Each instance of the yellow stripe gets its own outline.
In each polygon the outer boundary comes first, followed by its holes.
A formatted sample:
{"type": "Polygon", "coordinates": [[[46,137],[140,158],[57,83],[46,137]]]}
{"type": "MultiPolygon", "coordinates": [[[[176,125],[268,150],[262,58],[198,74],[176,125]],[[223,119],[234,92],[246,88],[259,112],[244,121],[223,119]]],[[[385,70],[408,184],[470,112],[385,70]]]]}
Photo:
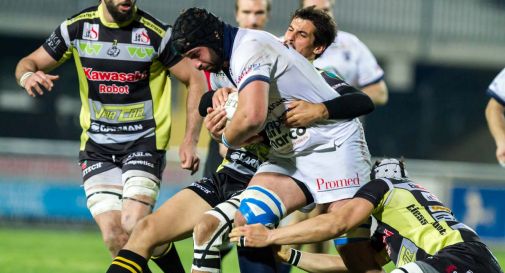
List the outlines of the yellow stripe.
{"type": "Polygon", "coordinates": [[[119,260],[129,264],[135,267],[138,271],[138,272],[142,272],[142,270],[140,266],[136,263],[135,262],[125,258],[121,257],[120,258],[119,256],[115,258],[116,261],[119,260]]]}
{"type": "Polygon", "coordinates": [[[154,260],[156,259],[160,259],[158,258],[162,257],[168,253],[171,249],[173,245],[173,243],[170,243],[165,251],[163,251],[163,253],[157,256],[154,256],[154,255],[150,258],[154,260]]]}
{"type": "Polygon", "coordinates": [[[113,261],[112,264],[114,264],[124,268],[128,270],[133,273],[139,273],[136,271],[131,267],[125,264],[115,261],[113,261]]]}
{"type": "Polygon", "coordinates": [[[83,128],[80,139],[81,141],[80,146],[80,150],[83,151],[87,142],[89,138],[86,131],[90,128],[91,118],[90,108],[89,101],[89,88],[86,75],[84,73],[83,67],[77,50],[74,46],[72,49],[78,76],[79,82],[80,97],[81,101],[80,119],[80,123],[82,130],[83,128]]]}
{"type": "Polygon", "coordinates": [[[171,116],[171,80],[167,73],[166,69],[159,60],[153,60],[153,63],[150,68],[150,73],[149,86],[153,104],[153,115],[156,125],[155,133],[156,137],[156,148],[159,150],[167,150],[169,142],[172,121],[171,116]]]}
{"type": "Polygon", "coordinates": [[[86,12],[78,15],[78,16],[75,17],[68,20],[67,21],[67,25],[70,25],[76,22],[81,20],[98,18],[99,16],[96,10],[94,11],[86,12]]]}
{"type": "Polygon", "coordinates": [[[140,18],[140,22],[146,27],[150,29],[156,33],[161,37],[164,37],[165,35],[165,30],[152,21],[146,18],[141,16],[140,18]]]}

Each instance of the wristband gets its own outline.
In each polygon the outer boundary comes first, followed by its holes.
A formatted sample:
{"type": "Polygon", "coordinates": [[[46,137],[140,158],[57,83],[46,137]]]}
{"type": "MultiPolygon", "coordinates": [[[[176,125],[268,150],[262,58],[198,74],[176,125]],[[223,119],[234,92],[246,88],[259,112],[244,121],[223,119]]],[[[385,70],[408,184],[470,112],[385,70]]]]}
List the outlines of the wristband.
{"type": "Polygon", "coordinates": [[[298,249],[291,248],[290,251],[290,256],[287,262],[292,265],[294,266],[298,266],[299,262],[300,262],[301,256],[302,255],[301,251],[297,250],[298,249]]]}
{"type": "Polygon", "coordinates": [[[229,144],[229,143],[226,139],[224,132],[223,132],[221,140],[222,144],[227,148],[233,148],[233,146],[229,144]]]}
{"type": "Polygon", "coordinates": [[[26,72],[21,76],[18,84],[23,88],[25,88],[24,85],[25,87],[25,82],[27,79],[29,77],[35,73],[30,71],[28,72],[26,72]]]}

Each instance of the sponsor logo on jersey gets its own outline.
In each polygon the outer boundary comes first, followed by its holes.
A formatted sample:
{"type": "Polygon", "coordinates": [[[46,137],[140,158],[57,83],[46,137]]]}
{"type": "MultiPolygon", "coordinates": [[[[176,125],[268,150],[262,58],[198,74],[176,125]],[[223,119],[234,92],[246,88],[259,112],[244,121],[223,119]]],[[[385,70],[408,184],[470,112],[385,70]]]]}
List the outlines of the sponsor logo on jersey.
{"type": "Polygon", "coordinates": [[[113,44],[112,45],[107,51],[107,55],[114,57],[117,57],[119,55],[120,51],[120,50],[117,46],[117,40],[114,40],[113,44]]]}
{"type": "Polygon", "coordinates": [[[144,59],[153,57],[154,49],[155,48],[149,47],[131,46],[127,46],[127,50],[130,56],[130,57],[135,58],[144,59]]]}
{"type": "Polygon", "coordinates": [[[53,32],[46,40],[46,44],[55,52],[59,44],[61,44],[62,40],[57,36],[55,32],[53,32]]]}
{"type": "Polygon", "coordinates": [[[78,45],[81,52],[85,53],[86,55],[95,56],[99,55],[101,50],[103,46],[103,44],[97,42],[91,43],[93,42],[87,42],[79,41],[78,45]]]}
{"type": "Polygon", "coordinates": [[[99,162],[97,163],[85,168],[82,173],[83,177],[89,173],[90,172],[97,169],[101,168],[103,163],[101,162],[99,162]]]}
{"type": "Polygon", "coordinates": [[[144,28],[133,28],[132,35],[132,43],[138,44],[142,44],[146,45],[150,44],[150,38],[146,29],[144,28]]]}
{"type": "Polygon", "coordinates": [[[330,191],[339,189],[348,188],[359,187],[360,185],[360,180],[358,175],[356,172],[356,177],[342,178],[333,179],[327,180],[323,178],[316,178],[317,191],[319,192],[330,191]]]}
{"type": "Polygon", "coordinates": [[[258,70],[260,68],[261,64],[259,63],[253,63],[255,64],[251,64],[242,70],[242,72],[238,75],[236,83],[240,83],[240,81],[252,71],[258,70]]]}
{"type": "Polygon", "coordinates": [[[440,202],[438,198],[434,195],[432,193],[423,191],[422,193],[421,191],[421,195],[428,201],[436,202],[440,202]]]}
{"type": "Polygon", "coordinates": [[[95,115],[95,119],[103,119],[113,121],[126,122],[139,121],[145,119],[144,103],[135,104],[129,105],[103,105],[100,109],[100,105],[93,103],[93,108],[95,115]]]}
{"type": "Polygon", "coordinates": [[[137,71],[128,73],[122,72],[110,71],[112,72],[104,71],[94,71],[93,68],[84,67],[83,69],[86,76],[88,80],[95,81],[103,81],[128,82],[135,82],[140,81],[146,79],[148,75],[147,71],[137,71]]]}
{"type": "Polygon", "coordinates": [[[97,24],[91,24],[87,22],[85,22],[83,26],[83,33],[82,38],[86,40],[90,40],[97,41],[99,37],[99,25],[97,24]]]}
{"type": "Polygon", "coordinates": [[[103,84],[99,84],[99,93],[104,94],[129,94],[129,85],[119,86],[115,84],[109,85],[103,84]]]}
{"type": "Polygon", "coordinates": [[[401,266],[409,263],[415,261],[415,259],[416,251],[410,249],[404,245],[402,245],[399,252],[398,257],[397,266],[401,266]]]}
{"type": "Polygon", "coordinates": [[[418,220],[421,225],[429,224],[428,223],[428,221],[426,219],[419,210],[419,209],[416,205],[412,204],[408,206],[407,205],[407,210],[411,212],[414,217],[418,220]]]}
{"type": "Polygon", "coordinates": [[[142,125],[142,124],[121,125],[116,125],[118,126],[112,125],[107,125],[99,124],[95,122],[91,122],[90,132],[95,133],[102,133],[123,132],[138,132],[143,130],[144,129],[142,125]]]}
{"type": "Polygon", "coordinates": [[[262,163],[259,159],[251,156],[246,153],[239,151],[235,151],[231,153],[229,157],[231,161],[237,162],[237,161],[241,163],[243,165],[249,166],[252,168],[257,169],[262,163]]]}
{"type": "Polygon", "coordinates": [[[444,212],[451,213],[451,210],[448,208],[443,206],[435,205],[433,206],[428,206],[428,209],[432,212],[444,212]]]}

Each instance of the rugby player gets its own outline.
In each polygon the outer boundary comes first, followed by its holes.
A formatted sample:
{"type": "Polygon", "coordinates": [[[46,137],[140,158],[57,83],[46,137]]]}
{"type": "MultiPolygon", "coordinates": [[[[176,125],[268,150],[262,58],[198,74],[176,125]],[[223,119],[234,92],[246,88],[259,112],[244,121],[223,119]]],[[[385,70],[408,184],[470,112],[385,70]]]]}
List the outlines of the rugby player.
{"type": "MultiPolygon", "coordinates": [[[[173,39],[174,49],[190,59],[196,68],[215,72],[222,70],[239,91],[238,107],[233,117],[220,136],[221,142],[229,148],[238,147],[265,129],[271,148],[268,160],[261,165],[247,188],[241,195],[240,211],[235,218],[235,224],[258,223],[273,227],[287,214],[313,202],[327,205],[329,211],[337,209],[348,201],[360,186],[367,181],[367,177],[370,171],[370,160],[368,150],[360,122],[356,119],[344,119],[319,122],[309,127],[288,128],[283,121],[290,102],[296,99],[301,99],[315,103],[330,100],[338,95],[325,82],[311,64],[294,50],[281,44],[274,36],[261,31],[232,28],[204,9],[191,8],[180,15],[174,24],[173,39]]],[[[364,252],[362,263],[353,268],[355,272],[364,272],[368,270],[380,270],[379,266],[364,252]]],[[[356,244],[354,250],[358,251],[366,245],[356,244]]]]}
{"type": "Polygon", "coordinates": [[[170,113],[171,95],[169,74],[181,80],[188,88],[187,121],[184,139],[180,146],[179,153],[182,168],[196,172],[199,165],[196,148],[202,120],[198,113],[198,104],[206,86],[205,78],[202,72],[193,68],[188,61],[173,53],[169,43],[171,28],[137,7],[135,0],[101,0],[97,6],[90,7],[62,22],[41,47],[19,61],[15,74],[19,84],[31,96],[42,95],[53,88],[54,82],[60,77],[47,73],[73,56],[76,64],[82,103],[80,118],[82,130],[79,156],[87,205],[101,231],[104,242],[113,258],[127,241],[136,223],[152,211],[158,196],[162,175],[165,165],[165,154],[168,147],[171,119],[170,113]]]}
{"type": "MultiPolygon", "coordinates": [[[[364,222],[372,215],[378,220],[378,227],[374,235],[373,251],[377,260],[384,264],[392,260],[397,267],[392,273],[455,273],[459,272],[488,273],[502,273],[500,266],[490,251],[471,228],[456,219],[449,208],[442,204],[436,196],[420,185],[409,179],[403,162],[396,159],[384,159],[375,163],[370,176],[372,180],[357,191],[353,199],[348,202],[339,210],[320,215],[293,225],[270,230],[259,224],[237,227],[230,233],[231,241],[237,242],[244,241],[246,246],[255,247],[262,247],[273,244],[286,244],[315,242],[333,238],[364,222]]],[[[293,250],[285,259],[309,272],[348,272],[338,255],[308,254],[293,250]]]]}
{"type": "Polygon", "coordinates": [[[505,107],[505,69],[503,69],[496,77],[492,82],[489,87],[487,93],[490,97],[489,101],[486,108],[485,113],[489,129],[495,141],[496,145],[496,157],[501,166],[505,167],[505,119],[504,115],[505,107]]]}
{"type": "MultiPolygon", "coordinates": [[[[198,222],[194,236],[196,240],[213,236],[212,251],[218,252],[207,256],[203,253],[206,247],[199,244],[195,244],[195,264],[217,273],[220,267],[219,258],[219,248],[224,242],[222,235],[229,232],[238,201],[234,196],[244,189],[259,165],[264,161],[269,149],[268,145],[258,144],[247,146],[243,149],[229,149],[225,160],[216,173],[199,181],[184,189],[167,201],[156,211],[139,222],[125,247],[121,252],[120,257],[126,258],[140,267],[144,268],[154,246],[189,236],[194,225],[198,222]],[[215,209],[205,214],[203,218],[209,221],[197,221],[207,210],[224,201],[215,209]],[[216,231],[224,226],[226,230],[216,231]]],[[[359,91],[347,85],[340,80],[326,75],[329,84],[337,86],[335,90],[343,96],[336,97],[333,102],[337,109],[347,108],[346,112],[335,113],[327,110],[321,111],[320,105],[325,108],[328,102],[313,107],[318,111],[307,111],[305,117],[302,113],[291,118],[292,122],[300,123],[329,118],[352,118],[371,112],[374,107],[369,97],[359,91]],[[351,103],[356,107],[346,107],[347,103],[351,103]]],[[[200,113],[208,116],[205,120],[207,128],[214,134],[221,130],[226,121],[226,117],[223,111],[211,108],[219,109],[223,101],[218,99],[212,102],[215,97],[224,98],[218,94],[225,90],[221,89],[215,95],[211,92],[205,94],[200,105],[200,113]]],[[[314,23],[319,30],[316,39],[311,31],[309,41],[312,42],[303,47],[296,48],[301,50],[316,43],[320,47],[324,47],[330,44],[334,35],[334,23],[328,16],[321,12],[309,9],[305,11],[297,11],[294,16],[305,16],[310,15],[323,17],[314,23]],[[330,37],[323,40],[319,37],[330,37]]],[[[127,272],[113,264],[107,272],[127,272]]]]}

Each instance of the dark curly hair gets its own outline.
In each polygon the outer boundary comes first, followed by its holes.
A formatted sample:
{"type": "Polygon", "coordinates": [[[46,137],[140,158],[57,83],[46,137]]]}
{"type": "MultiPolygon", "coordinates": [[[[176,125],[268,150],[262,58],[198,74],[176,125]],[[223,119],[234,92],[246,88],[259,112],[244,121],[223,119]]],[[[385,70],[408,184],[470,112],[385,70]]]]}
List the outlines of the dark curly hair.
{"type": "MultiPolygon", "coordinates": [[[[315,8],[315,6],[309,6],[309,7],[297,9],[291,17],[291,21],[297,18],[305,20],[311,21],[315,27],[315,31],[314,34],[315,38],[314,42],[314,46],[322,46],[326,48],[335,40],[337,33],[337,26],[335,21],[328,14],[321,10],[315,8]]],[[[318,55],[316,58],[320,56],[318,55]]]]}
{"type": "Polygon", "coordinates": [[[192,49],[199,46],[205,46],[211,48],[221,57],[223,57],[223,28],[224,24],[218,17],[204,9],[194,7],[184,11],[175,21],[171,37],[173,49],[179,54],[183,54],[192,49]]]}

